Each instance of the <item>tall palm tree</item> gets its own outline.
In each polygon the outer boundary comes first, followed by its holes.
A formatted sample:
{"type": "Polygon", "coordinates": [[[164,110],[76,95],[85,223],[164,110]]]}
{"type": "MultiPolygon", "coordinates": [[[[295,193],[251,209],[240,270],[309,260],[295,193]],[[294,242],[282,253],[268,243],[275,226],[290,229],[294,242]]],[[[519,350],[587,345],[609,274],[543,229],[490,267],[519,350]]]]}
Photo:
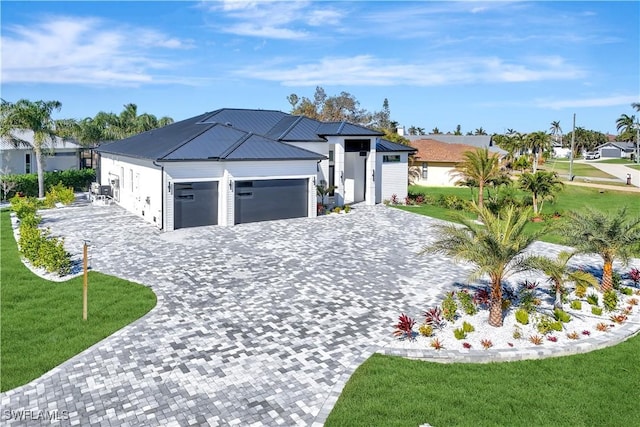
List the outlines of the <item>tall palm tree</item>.
{"type": "Polygon", "coordinates": [[[487,135],[487,132],[481,127],[479,128],[478,128],[474,131],[474,135],[487,135]]]}
{"type": "Polygon", "coordinates": [[[553,196],[562,189],[564,185],[558,178],[557,173],[553,172],[538,171],[533,173],[524,172],[519,179],[519,185],[521,189],[532,193],[532,198],[534,215],[537,215],[542,209],[545,199],[553,196]]]}
{"type": "Polygon", "coordinates": [[[590,286],[596,287],[598,283],[597,279],[591,274],[581,270],[571,269],[567,264],[575,254],[567,251],[561,251],[555,260],[547,257],[538,255],[532,257],[527,260],[527,264],[531,266],[531,268],[540,270],[549,277],[549,281],[552,285],[555,292],[554,308],[563,309],[562,300],[562,294],[565,282],[573,282],[577,285],[590,286]]]}
{"type": "Polygon", "coordinates": [[[421,253],[439,253],[452,257],[457,261],[471,262],[475,267],[469,280],[477,280],[485,274],[489,276],[491,283],[491,290],[489,324],[495,327],[501,327],[503,323],[502,292],[502,282],[512,274],[528,270],[531,268],[527,260],[529,257],[524,252],[537,237],[538,233],[524,233],[530,213],[530,209],[520,210],[511,204],[496,215],[486,208],[475,206],[483,225],[478,224],[474,221],[464,218],[460,218],[464,226],[454,225],[441,225],[437,226],[441,237],[429,247],[425,247],[421,253]]]}
{"type": "Polygon", "coordinates": [[[637,111],[640,112],[640,103],[632,103],[631,106],[633,108],[637,111]]]}
{"type": "Polygon", "coordinates": [[[558,135],[559,137],[559,141],[562,146],[562,129],[560,125],[560,121],[552,121],[551,124],[550,130],[551,134],[558,143],[558,135]]]}
{"type": "Polygon", "coordinates": [[[549,134],[543,131],[537,131],[529,134],[525,137],[524,142],[525,147],[531,151],[533,155],[533,172],[535,173],[537,170],[538,161],[541,153],[550,149],[550,141],[549,134]]]}
{"type": "Polygon", "coordinates": [[[636,135],[635,131],[636,119],[635,115],[630,116],[626,114],[622,114],[616,121],[616,128],[619,133],[622,137],[622,139],[627,140],[634,141],[636,135]]]}
{"type": "Polygon", "coordinates": [[[477,185],[479,190],[478,199],[478,206],[483,209],[484,203],[484,189],[487,184],[494,180],[498,179],[502,174],[500,168],[498,156],[489,152],[488,148],[479,148],[473,151],[467,151],[463,153],[464,160],[457,164],[452,174],[459,178],[460,184],[456,183],[458,185],[465,185],[473,181],[477,185]]]}
{"type": "Polygon", "coordinates": [[[441,132],[437,126],[433,128],[431,132],[433,134],[441,134],[441,132]]]}
{"type": "Polygon", "coordinates": [[[38,184],[38,191],[39,197],[44,197],[44,177],[42,159],[43,150],[55,142],[56,134],[55,123],[51,116],[54,111],[60,111],[62,104],[58,101],[37,101],[33,102],[25,99],[21,99],[14,103],[2,100],[0,110],[0,136],[9,140],[15,145],[28,145],[27,141],[21,138],[18,132],[33,131],[33,148],[37,166],[38,184]]]}
{"type": "Polygon", "coordinates": [[[570,212],[563,232],[568,244],[575,247],[577,253],[595,253],[601,256],[604,262],[602,279],[600,290],[606,292],[612,288],[612,269],[614,260],[619,259],[626,265],[634,252],[640,249],[640,217],[630,218],[627,214],[627,207],[622,207],[611,215],[588,208],[579,212],[570,212]]]}

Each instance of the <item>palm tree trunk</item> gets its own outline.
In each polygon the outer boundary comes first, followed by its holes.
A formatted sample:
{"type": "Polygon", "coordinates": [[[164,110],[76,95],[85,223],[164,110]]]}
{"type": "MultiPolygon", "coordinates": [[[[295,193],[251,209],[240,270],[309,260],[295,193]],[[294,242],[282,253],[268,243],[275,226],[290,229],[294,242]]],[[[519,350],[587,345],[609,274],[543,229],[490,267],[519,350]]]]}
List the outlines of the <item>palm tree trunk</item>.
{"type": "Polygon", "coordinates": [[[479,183],[479,190],[478,201],[478,205],[481,209],[483,207],[484,199],[484,183],[480,182],[479,183]]]}
{"type": "Polygon", "coordinates": [[[502,304],[502,290],[500,280],[493,280],[492,287],[489,320],[489,325],[496,327],[503,327],[502,304]]]}
{"type": "Polygon", "coordinates": [[[534,214],[537,215],[538,213],[537,197],[535,191],[532,196],[533,204],[534,214]]]}
{"type": "Polygon", "coordinates": [[[532,170],[534,174],[537,172],[537,167],[538,159],[537,152],[534,152],[533,155],[533,161],[532,170]]]}
{"type": "Polygon", "coordinates": [[[612,289],[612,260],[605,258],[604,263],[603,270],[603,274],[600,291],[604,293],[612,289]]]}
{"type": "Polygon", "coordinates": [[[44,174],[42,162],[42,155],[41,150],[36,145],[34,148],[34,153],[36,160],[37,169],[38,183],[38,197],[41,198],[45,196],[44,187],[44,174]]]}
{"type": "Polygon", "coordinates": [[[555,283],[555,297],[554,308],[556,308],[562,310],[562,289],[559,283],[555,283]]]}

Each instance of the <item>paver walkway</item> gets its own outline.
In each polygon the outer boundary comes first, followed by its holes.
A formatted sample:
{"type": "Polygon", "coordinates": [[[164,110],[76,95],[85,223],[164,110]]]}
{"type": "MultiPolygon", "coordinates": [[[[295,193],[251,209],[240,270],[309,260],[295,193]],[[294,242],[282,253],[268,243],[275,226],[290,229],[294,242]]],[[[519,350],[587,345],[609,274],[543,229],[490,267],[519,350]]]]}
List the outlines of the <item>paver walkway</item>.
{"type": "MultiPolygon", "coordinates": [[[[44,211],[44,223],[64,237],[71,253],[81,253],[82,239],[89,239],[92,269],[147,284],[158,295],[158,305],[146,316],[27,385],[1,394],[3,424],[49,425],[49,421],[8,420],[7,411],[57,411],[65,416],[57,425],[135,426],[140,425],[320,425],[326,418],[349,376],[367,357],[387,343],[399,312],[419,313],[442,298],[455,282],[464,282],[469,269],[441,257],[416,255],[419,250],[435,238],[432,228],[437,220],[382,206],[356,208],[350,214],[249,224],[227,228],[214,226],[163,233],[116,206],[83,206],[44,211]]],[[[538,249],[545,251],[554,245],[539,244],[538,249]]]]}

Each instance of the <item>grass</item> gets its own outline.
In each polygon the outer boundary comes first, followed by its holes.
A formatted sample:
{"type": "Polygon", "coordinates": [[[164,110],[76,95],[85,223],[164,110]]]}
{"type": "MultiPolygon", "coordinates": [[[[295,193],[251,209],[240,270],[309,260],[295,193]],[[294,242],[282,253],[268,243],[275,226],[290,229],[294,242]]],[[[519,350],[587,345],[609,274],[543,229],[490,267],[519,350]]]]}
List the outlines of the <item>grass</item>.
{"type": "MultiPolygon", "coordinates": [[[[589,164],[573,162],[573,175],[578,177],[601,178],[610,178],[615,179],[615,177],[589,164]]],[[[563,160],[550,160],[538,169],[543,170],[557,172],[560,174],[569,174],[569,161],[563,160]]]]}
{"type": "MultiPolygon", "coordinates": [[[[626,205],[631,216],[640,216],[640,197],[636,194],[619,191],[603,190],[594,188],[565,185],[563,190],[559,193],[555,202],[546,201],[542,209],[542,214],[552,214],[556,211],[562,213],[568,211],[582,209],[587,206],[597,210],[607,211],[626,205]]],[[[473,213],[455,211],[432,205],[424,205],[420,206],[396,206],[398,208],[406,211],[449,221],[455,221],[460,213],[469,219],[474,217],[473,213]]],[[[562,219],[558,221],[550,221],[528,224],[526,230],[532,232],[544,231],[540,240],[551,243],[563,243],[561,231],[562,219]]],[[[472,200],[472,194],[469,188],[461,187],[430,187],[410,186],[410,191],[414,193],[423,193],[437,199],[441,195],[453,195],[468,200],[472,200]]],[[[529,193],[518,191],[518,197],[530,198],[529,193]]]]}
{"type": "Polygon", "coordinates": [[[152,290],[144,286],[96,272],[88,272],[88,321],[82,321],[82,276],[63,282],[51,282],[38,277],[23,265],[13,235],[8,211],[2,211],[0,215],[1,270],[0,275],[1,286],[0,293],[0,390],[5,391],[27,383],[36,378],[147,313],[156,305],[156,297],[152,290]]]}
{"type": "Polygon", "coordinates": [[[373,355],[355,371],[326,422],[325,426],[417,426],[428,422],[435,426],[480,426],[623,425],[636,425],[640,415],[640,408],[632,396],[637,396],[637,385],[640,380],[640,365],[636,362],[640,349],[640,335],[616,346],[584,354],[539,360],[483,364],[447,364],[410,360],[393,356],[373,355]]]}
{"type": "Polygon", "coordinates": [[[615,158],[617,159],[609,159],[599,160],[595,161],[598,163],[615,164],[625,164],[634,163],[629,159],[615,158]]]}
{"type": "Polygon", "coordinates": [[[636,164],[632,165],[627,165],[627,167],[638,170],[640,170],[640,165],[636,164]]]}

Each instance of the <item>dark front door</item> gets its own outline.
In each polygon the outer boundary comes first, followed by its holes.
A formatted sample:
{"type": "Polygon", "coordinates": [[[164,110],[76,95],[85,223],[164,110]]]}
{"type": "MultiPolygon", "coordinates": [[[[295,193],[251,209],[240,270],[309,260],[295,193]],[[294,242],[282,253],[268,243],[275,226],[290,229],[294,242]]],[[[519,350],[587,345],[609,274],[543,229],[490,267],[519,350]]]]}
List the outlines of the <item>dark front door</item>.
{"type": "Polygon", "coordinates": [[[218,225],[218,182],[209,181],[207,182],[174,183],[174,229],[211,225],[218,225]]]}

